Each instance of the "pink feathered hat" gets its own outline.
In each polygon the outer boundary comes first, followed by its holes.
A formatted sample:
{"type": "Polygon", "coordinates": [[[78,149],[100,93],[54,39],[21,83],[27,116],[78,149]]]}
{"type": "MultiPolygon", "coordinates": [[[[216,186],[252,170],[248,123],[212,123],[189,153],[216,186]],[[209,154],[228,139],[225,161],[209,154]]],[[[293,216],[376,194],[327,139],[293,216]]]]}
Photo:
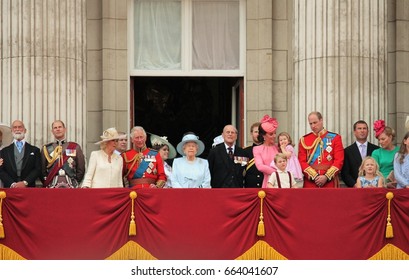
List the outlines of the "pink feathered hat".
{"type": "Polygon", "coordinates": [[[384,131],[386,126],[385,125],[385,121],[383,120],[376,120],[373,127],[375,132],[375,137],[378,138],[380,134],[384,131]]]}
{"type": "Polygon", "coordinates": [[[278,127],[278,120],[277,122],[276,118],[273,118],[268,115],[266,115],[259,121],[261,122],[261,126],[265,132],[266,131],[268,133],[274,132],[278,127]]]}

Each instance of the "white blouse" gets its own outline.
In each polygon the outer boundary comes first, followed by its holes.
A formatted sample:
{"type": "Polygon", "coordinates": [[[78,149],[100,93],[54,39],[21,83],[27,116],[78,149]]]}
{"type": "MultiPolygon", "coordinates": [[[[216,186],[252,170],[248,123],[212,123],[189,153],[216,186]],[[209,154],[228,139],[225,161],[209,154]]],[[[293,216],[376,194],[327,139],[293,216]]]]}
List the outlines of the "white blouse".
{"type": "Polygon", "coordinates": [[[111,154],[111,162],[108,161],[108,155],[102,150],[98,151],[93,151],[91,154],[87,171],[84,178],[82,186],[92,188],[102,188],[123,187],[122,171],[123,169],[123,158],[115,153],[111,154]]]}

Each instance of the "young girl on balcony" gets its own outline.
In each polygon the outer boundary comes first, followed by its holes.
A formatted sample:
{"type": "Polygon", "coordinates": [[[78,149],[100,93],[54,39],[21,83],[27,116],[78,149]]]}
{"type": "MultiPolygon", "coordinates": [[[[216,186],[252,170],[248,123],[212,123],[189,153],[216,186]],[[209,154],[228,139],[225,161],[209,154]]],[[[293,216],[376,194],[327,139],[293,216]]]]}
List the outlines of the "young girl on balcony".
{"type": "Polygon", "coordinates": [[[363,159],[359,169],[357,182],[356,184],[356,188],[368,188],[383,187],[384,182],[382,174],[379,170],[379,167],[375,159],[370,156],[368,156],[363,159]]]}
{"type": "MultiPolygon", "coordinates": [[[[280,153],[282,153],[286,156],[288,161],[286,170],[291,172],[293,175],[298,185],[302,186],[303,176],[303,175],[299,161],[297,155],[295,154],[294,145],[290,136],[287,132],[281,132],[278,136],[278,141],[279,149],[280,153]]],[[[274,160],[271,164],[271,166],[274,166],[274,160]]]]}

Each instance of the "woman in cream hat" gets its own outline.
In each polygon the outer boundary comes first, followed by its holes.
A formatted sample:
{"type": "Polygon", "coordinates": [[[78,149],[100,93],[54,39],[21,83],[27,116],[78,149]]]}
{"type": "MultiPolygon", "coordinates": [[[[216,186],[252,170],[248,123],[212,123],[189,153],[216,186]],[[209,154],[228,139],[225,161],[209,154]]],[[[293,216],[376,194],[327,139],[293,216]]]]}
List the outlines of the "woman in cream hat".
{"type": "Polygon", "coordinates": [[[11,129],[8,125],[2,124],[0,122],[0,150],[5,147],[9,145],[13,142],[13,138],[11,129]]]}
{"type": "Polygon", "coordinates": [[[204,150],[204,143],[192,132],[188,132],[183,137],[181,142],[177,146],[177,150],[183,157],[175,159],[173,163],[173,170],[171,178],[173,188],[210,188],[211,175],[209,169],[208,161],[198,157],[204,150]]]}
{"type": "Polygon", "coordinates": [[[161,137],[157,135],[153,134],[151,134],[150,139],[153,150],[154,149],[158,151],[162,159],[164,164],[164,168],[167,179],[166,184],[165,182],[164,188],[168,188],[172,186],[171,181],[172,168],[170,164],[168,164],[167,160],[172,159],[176,157],[176,151],[173,145],[168,141],[166,136],[161,137]]]}
{"type": "Polygon", "coordinates": [[[123,187],[122,171],[123,165],[122,157],[114,152],[117,146],[118,140],[127,136],[125,135],[120,135],[115,128],[106,129],[101,136],[101,141],[94,144],[99,144],[101,149],[97,151],[93,151],[91,154],[87,171],[83,181],[82,187],[89,188],[100,188],[123,187]]]}

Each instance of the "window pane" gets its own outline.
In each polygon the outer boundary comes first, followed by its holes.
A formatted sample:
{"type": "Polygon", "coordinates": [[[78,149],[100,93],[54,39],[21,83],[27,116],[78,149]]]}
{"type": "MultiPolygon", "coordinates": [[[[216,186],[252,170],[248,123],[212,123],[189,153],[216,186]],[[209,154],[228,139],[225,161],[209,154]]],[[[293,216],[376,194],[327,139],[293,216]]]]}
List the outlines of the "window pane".
{"type": "Polygon", "coordinates": [[[239,69],[239,55],[240,51],[239,38],[240,29],[239,20],[239,0],[235,1],[222,0],[218,1],[195,0],[193,3],[192,36],[193,40],[192,44],[193,50],[192,58],[193,64],[193,69],[222,69],[226,70],[233,69],[239,69]]]}
{"type": "Polygon", "coordinates": [[[181,69],[181,5],[180,0],[168,1],[170,0],[135,0],[134,4],[134,34],[135,54],[134,67],[137,69],[147,70],[170,69],[181,69]]]}

